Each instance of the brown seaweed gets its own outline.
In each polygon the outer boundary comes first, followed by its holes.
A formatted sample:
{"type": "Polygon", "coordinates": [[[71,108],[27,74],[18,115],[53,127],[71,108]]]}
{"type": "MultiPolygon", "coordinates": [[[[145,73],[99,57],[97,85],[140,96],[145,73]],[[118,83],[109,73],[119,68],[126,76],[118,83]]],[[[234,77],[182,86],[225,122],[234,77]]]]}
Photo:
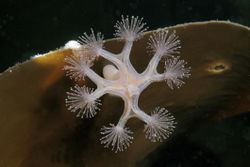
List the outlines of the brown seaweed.
{"type": "MultiPolygon", "coordinates": [[[[162,146],[166,146],[172,142],[166,141],[162,143],[152,143],[144,139],[143,128],[143,123],[135,119],[128,122],[128,126],[135,131],[134,136],[136,136],[132,146],[124,152],[116,154],[106,149],[100,144],[98,132],[102,125],[116,121],[121,114],[123,104],[121,99],[105,95],[102,99],[102,109],[94,119],[78,119],[66,109],[64,100],[66,96],[66,92],[73,83],[64,74],[63,67],[64,63],[63,58],[71,53],[71,49],[60,49],[31,59],[8,69],[0,75],[0,103],[1,107],[0,126],[0,166],[36,167],[65,166],[136,166],[136,163],[142,160],[150,153],[162,146]]],[[[171,140],[175,140],[177,136],[195,125],[202,124],[204,120],[225,119],[250,111],[250,28],[229,22],[212,21],[207,22],[178,25],[167,29],[175,29],[182,42],[181,57],[187,61],[192,68],[192,76],[181,89],[173,91],[162,85],[167,83],[156,83],[149,87],[142,95],[140,99],[140,107],[147,112],[151,111],[155,106],[165,106],[175,115],[178,122],[178,126],[171,140]]],[[[142,39],[136,42],[132,51],[132,63],[139,72],[145,68],[151,56],[145,49],[148,37],[153,32],[147,32],[142,39]]],[[[122,43],[113,38],[104,44],[107,49],[117,53],[121,48],[122,43]]],[[[94,68],[100,72],[101,68],[105,62],[99,58],[94,68]]],[[[163,62],[159,69],[163,68],[163,62]]]]}

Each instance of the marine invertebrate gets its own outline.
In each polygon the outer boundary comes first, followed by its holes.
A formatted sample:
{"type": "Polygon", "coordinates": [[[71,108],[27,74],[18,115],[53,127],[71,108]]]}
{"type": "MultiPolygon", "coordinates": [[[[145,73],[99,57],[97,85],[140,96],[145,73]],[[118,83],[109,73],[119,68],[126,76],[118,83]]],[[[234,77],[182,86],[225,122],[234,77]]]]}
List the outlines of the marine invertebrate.
{"type": "Polygon", "coordinates": [[[150,115],[147,114],[139,108],[138,103],[139,97],[142,91],[154,82],[166,81],[169,87],[173,89],[175,85],[178,89],[184,83],[183,79],[190,77],[190,67],[186,67],[186,62],[178,57],[174,56],[179,53],[180,41],[175,32],[163,31],[156,32],[149,38],[148,47],[154,54],[147,67],[144,72],[139,73],[135,70],[130,61],[130,54],[134,41],[138,40],[147,29],[142,18],[134,17],[122,17],[122,20],[117,22],[115,26],[116,30],[114,35],[125,41],[123,49],[120,54],[115,54],[103,49],[103,35],[99,32],[95,34],[92,28],[90,34],[86,33],[78,39],[80,46],[74,50],[73,55],[65,58],[66,64],[64,68],[67,72],[65,74],[76,80],[83,80],[85,76],[89,77],[97,86],[95,90],[85,86],[81,87],[77,85],[71,89],[66,100],[66,105],[71,112],[77,112],[78,117],[82,117],[90,118],[96,115],[99,108],[100,102],[99,98],[106,93],[115,95],[121,97],[124,101],[124,110],[120,119],[116,125],[110,123],[108,127],[104,126],[100,131],[103,136],[100,140],[105,147],[109,147],[116,152],[124,151],[129,146],[133,139],[131,130],[125,125],[130,118],[135,117],[145,122],[145,137],[153,142],[160,141],[169,137],[174,130],[176,122],[174,116],[164,108],[157,107],[150,115]],[[94,59],[100,56],[112,63],[103,68],[103,78],[91,69],[94,59]],[[157,66],[162,58],[165,58],[165,69],[164,73],[158,73],[157,66]]]}

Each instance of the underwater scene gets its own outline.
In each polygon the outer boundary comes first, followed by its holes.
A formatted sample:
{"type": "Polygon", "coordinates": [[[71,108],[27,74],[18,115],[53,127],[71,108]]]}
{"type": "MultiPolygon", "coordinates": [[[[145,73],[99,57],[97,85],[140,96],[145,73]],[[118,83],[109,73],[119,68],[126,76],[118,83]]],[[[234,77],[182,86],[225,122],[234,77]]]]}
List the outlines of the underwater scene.
{"type": "Polygon", "coordinates": [[[250,167],[250,16],[250,0],[213,0],[209,1],[195,0],[94,0],[90,1],[84,0],[62,1],[54,0],[47,1],[15,0],[0,1],[0,38],[1,42],[0,75],[0,167],[170,167],[250,167]]]}

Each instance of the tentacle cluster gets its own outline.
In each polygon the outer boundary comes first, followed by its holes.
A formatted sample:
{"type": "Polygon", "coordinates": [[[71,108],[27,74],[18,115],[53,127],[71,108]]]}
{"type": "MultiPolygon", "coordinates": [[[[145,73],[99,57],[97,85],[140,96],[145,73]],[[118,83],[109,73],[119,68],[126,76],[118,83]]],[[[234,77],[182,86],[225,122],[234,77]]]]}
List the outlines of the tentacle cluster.
{"type": "Polygon", "coordinates": [[[85,79],[86,73],[86,69],[91,67],[93,64],[93,60],[87,56],[81,56],[83,55],[87,55],[84,53],[83,52],[80,56],[78,52],[81,52],[81,50],[79,51],[74,51],[74,55],[72,56],[66,56],[64,60],[64,61],[68,63],[64,66],[64,70],[66,70],[66,75],[70,77],[70,78],[75,80],[76,81],[80,81],[85,79]]]}
{"type": "Polygon", "coordinates": [[[91,118],[95,116],[97,112],[96,111],[101,109],[98,106],[101,104],[99,99],[96,99],[92,94],[94,90],[85,86],[81,87],[77,85],[73,87],[75,88],[71,88],[71,92],[67,92],[68,97],[67,97],[66,101],[66,105],[71,112],[78,112],[77,115],[77,117],[81,117],[82,118],[86,117],[87,118],[91,118]]]}
{"type": "Polygon", "coordinates": [[[177,54],[179,53],[178,49],[181,48],[180,43],[180,41],[177,36],[175,31],[172,33],[169,32],[169,30],[163,31],[165,30],[160,30],[159,32],[153,33],[154,34],[150,36],[148,44],[149,45],[148,48],[152,49],[156,54],[168,56],[172,55],[177,54]]]}
{"type": "Polygon", "coordinates": [[[190,77],[190,72],[191,68],[190,67],[186,67],[186,63],[187,64],[184,60],[180,60],[180,57],[178,56],[176,57],[172,57],[166,60],[165,63],[165,69],[164,76],[167,83],[170,88],[172,89],[174,88],[174,84],[177,88],[180,88],[184,83],[183,79],[186,78],[190,77]]]}
{"type": "Polygon", "coordinates": [[[133,41],[140,38],[142,36],[143,32],[147,31],[148,27],[144,27],[146,26],[146,23],[143,22],[143,18],[136,17],[132,16],[130,17],[128,16],[127,15],[125,19],[123,15],[122,18],[122,20],[117,22],[114,27],[116,28],[114,35],[117,37],[119,37],[128,41],[133,41]]]}
{"type": "Polygon", "coordinates": [[[81,36],[79,38],[78,42],[84,46],[82,47],[85,47],[91,50],[95,55],[99,55],[99,50],[102,49],[103,45],[103,41],[104,37],[102,33],[101,32],[97,32],[96,35],[94,31],[91,27],[91,32],[92,33],[88,34],[86,32],[81,36]]]}
{"type": "Polygon", "coordinates": [[[129,147],[132,142],[133,137],[131,135],[134,133],[126,127],[117,126],[119,125],[110,124],[110,126],[109,127],[103,126],[100,133],[103,135],[105,135],[99,140],[101,140],[101,144],[104,144],[106,148],[111,147],[113,148],[111,149],[117,153],[123,151],[129,147]]]}
{"type": "Polygon", "coordinates": [[[175,117],[164,108],[157,107],[151,114],[150,121],[146,124],[144,129],[146,138],[154,142],[160,141],[161,142],[164,140],[162,139],[167,139],[172,133],[174,130],[176,122],[174,121],[175,117]]]}

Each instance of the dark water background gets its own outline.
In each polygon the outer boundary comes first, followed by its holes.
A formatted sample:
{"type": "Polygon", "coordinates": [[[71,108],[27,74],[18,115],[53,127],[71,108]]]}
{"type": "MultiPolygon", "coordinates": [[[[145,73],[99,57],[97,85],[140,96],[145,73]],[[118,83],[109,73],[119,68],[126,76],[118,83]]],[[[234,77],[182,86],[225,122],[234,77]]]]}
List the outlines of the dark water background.
{"type": "Polygon", "coordinates": [[[84,0],[9,0],[0,0],[0,41],[1,45],[0,68],[0,72],[17,63],[26,60],[31,56],[38,53],[44,53],[64,45],[68,40],[75,39],[85,31],[89,31],[90,27],[105,34],[105,38],[111,38],[114,30],[113,25],[119,19],[121,14],[126,15],[132,15],[144,17],[151,30],[159,27],[163,27],[188,22],[214,20],[228,20],[250,26],[250,0],[159,0],[84,0]]]}
{"type": "MultiPolygon", "coordinates": [[[[0,42],[1,46],[0,65],[0,72],[15,64],[26,60],[34,54],[43,53],[53,50],[62,46],[71,39],[75,39],[85,31],[89,31],[90,27],[105,34],[105,38],[111,38],[114,30],[113,26],[118,19],[120,19],[121,14],[128,15],[143,16],[151,30],[162,27],[189,22],[213,20],[228,20],[250,26],[250,0],[143,0],[87,0],[42,0],[0,0],[0,42]]],[[[245,114],[228,120],[223,122],[211,122],[204,127],[198,128],[193,136],[189,134],[185,134],[177,139],[166,148],[161,148],[147,157],[137,166],[148,166],[189,167],[250,167],[250,131],[249,114],[245,114]]]]}

